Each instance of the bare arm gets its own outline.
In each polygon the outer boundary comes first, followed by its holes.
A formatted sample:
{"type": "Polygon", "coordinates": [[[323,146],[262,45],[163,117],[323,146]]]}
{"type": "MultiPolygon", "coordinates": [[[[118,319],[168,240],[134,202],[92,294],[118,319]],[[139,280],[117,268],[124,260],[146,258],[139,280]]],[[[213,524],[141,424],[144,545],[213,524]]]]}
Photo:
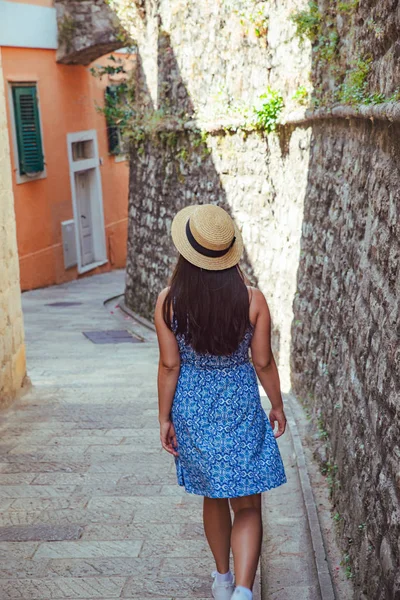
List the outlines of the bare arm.
{"type": "Polygon", "coordinates": [[[162,312],[163,302],[169,290],[165,289],[159,295],[156,306],[154,320],[157,333],[159,348],[158,389],[160,436],[163,447],[172,454],[177,455],[175,432],[170,415],[175,392],[180,370],[180,358],[178,346],[176,339],[173,333],[167,326],[164,321],[162,312]]]}
{"type": "Polygon", "coordinates": [[[264,296],[259,290],[253,290],[251,308],[251,314],[253,322],[255,321],[255,329],[252,340],[251,347],[251,352],[254,366],[258,377],[271,403],[272,407],[269,417],[273,429],[277,420],[278,423],[278,430],[274,437],[278,437],[284,433],[286,425],[286,418],[284,414],[283,402],[281,394],[279,374],[271,348],[271,319],[269,309],[264,296]]]}

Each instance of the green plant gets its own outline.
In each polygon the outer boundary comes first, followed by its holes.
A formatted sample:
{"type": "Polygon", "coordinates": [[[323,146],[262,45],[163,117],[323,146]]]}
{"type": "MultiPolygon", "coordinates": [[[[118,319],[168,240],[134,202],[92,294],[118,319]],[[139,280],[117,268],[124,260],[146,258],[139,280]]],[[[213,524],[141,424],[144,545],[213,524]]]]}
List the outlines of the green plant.
{"type": "Polygon", "coordinates": [[[387,101],[390,102],[396,102],[400,100],[400,88],[397,88],[390,97],[387,98],[387,101]]]}
{"type": "Polygon", "coordinates": [[[241,24],[245,29],[246,33],[248,33],[251,26],[257,38],[265,38],[268,32],[269,24],[268,6],[265,1],[249,0],[244,3],[233,0],[226,6],[229,10],[238,16],[241,24]]]}
{"type": "Polygon", "coordinates": [[[198,148],[200,145],[208,143],[207,142],[208,135],[207,132],[198,130],[200,131],[193,132],[195,136],[192,142],[193,147],[198,148]]]}
{"type": "Polygon", "coordinates": [[[398,88],[389,96],[381,92],[374,91],[370,92],[367,90],[368,86],[367,78],[370,72],[372,61],[372,58],[360,59],[353,64],[353,68],[346,72],[345,79],[337,91],[336,101],[350,104],[377,105],[387,102],[396,102],[400,101],[400,88],[398,88]]]}
{"type": "Polygon", "coordinates": [[[106,88],[104,107],[97,107],[98,111],[103,113],[106,119],[109,144],[109,152],[112,154],[120,154],[123,149],[123,138],[127,128],[133,116],[132,108],[128,103],[129,88],[126,83],[115,86],[110,86],[106,88]]]}
{"type": "MultiPolygon", "coordinates": [[[[137,113],[137,109],[135,105],[135,87],[132,82],[124,81],[116,85],[110,85],[106,87],[104,106],[96,106],[97,111],[105,115],[107,126],[107,130],[109,141],[109,150],[111,154],[119,154],[121,151],[125,135],[130,128],[136,117],[137,113]]],[[[108,76],[118,74],[126,74],[124,63],[120,58],[116,59],[114,55],[108,56],[108,63],[104,65],[96,65],[90,68],[90,73],[101,80],[103,76],[108,76]]]]}
{"type": "Polygon", "coordinates": [[[341,515],[339,514],[341,513],[336,512],[334,516],[333,515],[333,520],[337,523],[341,521],[342,519],[341,515]]]}
{"type": "Polygon", "coordinates": [[[254,125],[257,130],[264,130],[268,133],[275,131],[280,114],[284,107],[284,103],[283,98],[280,92],[269,87],[268,86],[266,93],[261,95],[254,109],[255,121],[254,125]]]}
{"type": "Polygon", "coordinates": [[[327,475],[329,472],[329,467],[330,465],[329,461],[327,461],[322,464],[320,468],[321,472],[323,475],[327,475]]]}
{"type": "Polygon", "coordinates": [[[375,105],[383,103],[387,101],[385,93],[381,93],[375,92],[373,93],[366,94],[363,100],[363,104],[375,105]]]}
{"type": "Polygon", "coordinates": [[[89,69],[90,73],[95,77],[101,79],[105,75],[113,75],[117,74],[126,73],[123,62],[120,58],[116,59],[114,55],[110,55],[107,60],[111,62],[111,64],[101,65],[97,65],[89,69]]]}
{"type": "Polygon", "coordinates": [[[321,99],[315,96],[312,96],[310,104],[312,109],[316,110],[321,107],[322,103],[321,104],[321,99]]]}
{"type": "Polygon", "coordinates": [[[253,26],[255,35],[259,38],[267,36],[269,25],[269,16],[267,13],[267,6],[265,3],[261,3],[256,7],[254,11],[250,13],[248,17],[250,22],[253,26]]]}
{"type": "Polygon", "coordinates": [[[326,474],[327,476],[328,471],[327,467],[327,463],[323,463],[320,468],[321,473],[325,476],[326,474]]]}
{"type": "MultiPolygon", "coordinates": [[[[149,129],[148,131],[151,137],[158,136],[159,141],[163,143],[166,148],[171,149],[175,151],[178,145],[178,131],[171,131],[160,129],[160,123],[162,125],[162,118],[158,120],[156,128],[154,130],[152,125],[149,120],[149,129]]],[[[177,156],[178,153],[174,155],[177,156]]]]}
{"type": "Polygon", "coordinates": [[[350,565],[347,565],[345,569],[345,574],[347,579],[352,579],[353,577],[353,575],[352,570],[350,565]]]}
{"type": "Polygon", "coordinates": [[[345,574],[348,579],[352,579],[353,575],[350,563],[350,554],[348,553],[344,553],[342,561],[341,559],[340,565],[345,567],[345,574]]]}
{"type": "Polygon", "coordinates": [[[269,22],[269,18],[264,18],[264,19],[257,22],[255,22],[255,31],[256,37],[260,38],[266,36],[266,35],[268,31],[269,22]]]}
{"type": "Polygon", "coordinates": [[[339,41],[339,36],[336,30],[332,30],[326,37],[322,35],[318,37],[318,43],[316,47],[316,50],[319,54],[320,59],[330,63],[334,58],[336,56],[338,43],[339,41]]]}
{"type": "Polygon", "coordinates": [[[194,138],[193,136],[192,144],[194,148],[197,148],[202,147],[203,149],[203,153],[207,154],[211,154],[211,149],[208,148],[207,143],[208,137],[208,133],[205,131],[201,130],[197,130],[193,133],[194,138]]]}
{"type": "MultiPolygon", "coordinates": [[[[336,479],[336,475],[338,470],[338,466],[334,463],[328,460],[322,464],[320,468],[321,472],[326,478],[326,482],[328,485],[329,492],[331,497],[332,497],[335,488],[340,490],[340,481],[336,479]]],[[[333,518],[337,523],[341,518],[339,513],[337,513],[333,518]]],[[[327,438],[327,433],[323,429],[322,433],[322,437],[327,438]]],[[[328,446],[328,443],[325,444],[328,446]]]]}
{"type": "MultiPolygon", "coordinates": [[[[241,100],[234,97],[224,85],[219,88],[217,92],[212,95],[213,113],[216,118],[223,116],[223,118],[229,117],[240,118],[245,125],[251,118],[251,107],[246,104],[241,100]]],[[[210,116],[208,112],[203,118],[207,119],[210,116]]]]}
{"type": "Polygon", "coordinates": [[[185,148],[181,148],[175,155],[176,157],[184,162],[186,161],[189,155],[187,149],[185,148]]]}
{"type": "Polygon", "coordinates": [[[383,26],[376,23],[373,18],[369,18],[366,22],[367,29],[372,32],[377,40],[383,39],[385,30],[383,26]]]}
{"type": "Polygon", "coordinates": [[[207,158],[212,152],[211,148],[208,147],[207,142],[209,134],[205,131],[200,129],[196,129],[191,132],[190,141],[192,147],[196,149],[200,149],[200,158],[203,159],[207,158]]]}
{"type": "MultiPolygon", "coordinates": [[[[338,468],[336,464],[329,461],[326,461],[321,467],[321,472],[323,475],[327,475],[332,478],[336,475],[338,468]]],[[[325,430],[324,433],[326,433],[325,430]]]]}
{"type": "MultiPolygon", "coordinates": [[[[120,153],[120,142],[136,117],[135,96],[135,87],[126,81],[116,85],[111,85],[106,88],[104,107],[96,106],[97,110],[105,116],[109,131],[116,130],[112,135],[118,136],[118,143],[113,144],[114,148],[113,153],[120,153]]],[[[90,68],[91,74],[95,77],[101,78],[106,75],[110,75],[126,73],[123,62],[112,55],[107,58],[110,64],[102,65],[97,65],[90,68]]]]}
{"type": "Polygon", "coordinates": [[[353,13],[358,9],[359,4],[359,0],[350,0],[346,2],[338,2],[338,3],[337,7],[339,12],[352,14],[353,13]]]}
{"type": "Polygon", "coordinates": [[[340,488],[340,483],[339,481],[335,481],[334,476],[331,474],[329,474],[326,479],[327,481],[330,494],[332,495],[334,488],[334,487],[339,488],[340,488]]]}
{"type": "Polygon", "coordinates": [[[366,59],[360,59],[356,62],[351,70],[347,72],[344,83],[342,85],[339,91],[339,100],[345,103],[354,104],[364,102],[367,96],[367,79],[371,66],[371,58],[366,59]]]}
{"type": "Polygon", "coordinates": [[[321,14],[317,2],[310,0],[308,3],[308,9],[296,11],[291,14],[290,19],[294,24],[296,28],[296,34],[302,43],[306,38],[313,42],[315,42],[317,38],[321,33],[321,14]]]}
{"type": "Polygon", "coordinates": [[[292,96],[292,99],[301,105],[307,105],[308,103],[309,98],[309,94],[306,87],[304,86],[299,86],[292,96]]]}
{"type": "MultiPolygon", "coordinates": [[[[317,420],[318,436],[322,439],[328,439],[329,435],[325,428],[325,426],[323,420],[321,416],[319,416],[317,420]]],[[[326,463],[326,472],[328,472],[330,467],[330,462],[326,463]]]]}
{"type": "MultiPolygon", "coordinates": [[[[186,114],[172,114],[168,106],[155,110],[150,110],[145,106],[139,105],[136,100],[135,87],[130,80],[115,86],[108,86],[106,95],[104,107],[97,107],[97,110],[105,115],[109,127],[117,128],[122,139],[130,143],[131,147],[135,148],[138,155],[143,156],[147,139],[157,143],[163,143],[168,148],[175,149],[178,143],[178,131],[183,129],[184,124],[188,118],[186,114]]],[[[125,73],[123,62],[112,55],[108,58],[111,64],[96,66],[90,69],[93,76],[100,78],[105,75],[111,75],[125,73]]],[[[178,154],[178,158],[184,159],[186,150],[182,148],[178,154]]],[[[120,151],[116,147],[116,152],[120,151]]]]}

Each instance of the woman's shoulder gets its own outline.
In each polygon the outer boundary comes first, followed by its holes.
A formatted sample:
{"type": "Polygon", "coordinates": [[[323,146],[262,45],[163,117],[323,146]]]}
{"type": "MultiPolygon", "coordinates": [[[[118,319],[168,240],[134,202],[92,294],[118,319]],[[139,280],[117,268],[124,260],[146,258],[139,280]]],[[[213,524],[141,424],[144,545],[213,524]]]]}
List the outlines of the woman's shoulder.
{"type": "Polygon", "coordinates": [[[254,328],[258,320],[259,316],[265,312],[269,315],[269,310],[264,294],[257,287],[247,286],[249,293],[249,311],[250,321],[254,328]]]}
{"type": "Polygon", "coordinates": [[[266,300],[264,294],[258,288],[251,286],[246,286],[248,290],[249,294],[250,303],[261,304],[259,305],[266,303],[266,300]]]}
{"type": "Polygon", "coordinates": [[[162,314],[163,310],[164,302],[167,296],[169,291],[169,287],[167,287],[162,290],[161,291],[158,296],[157,299],[155,307],[155,315],[160,314],[162,314]]]}
{"type": "Polygon", "coordinates": [[[168,286],[161,290],[158,296],[158,300],[161,301],[163,301],[167,296],[170,289],[170,287],[168,286]]]}

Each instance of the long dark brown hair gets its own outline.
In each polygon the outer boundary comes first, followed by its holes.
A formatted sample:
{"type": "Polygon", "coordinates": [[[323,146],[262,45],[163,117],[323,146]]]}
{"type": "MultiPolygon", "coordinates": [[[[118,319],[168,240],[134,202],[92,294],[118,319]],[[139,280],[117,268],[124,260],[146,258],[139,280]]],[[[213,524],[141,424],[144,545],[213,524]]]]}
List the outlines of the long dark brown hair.
{"type": "Polygon", "coordinates": [[[202,269],[193,265],[180,255],[171,279],[170,288],[163,305],[163,317],[167,326],[172,330],[171,316],[173,313],[177,324],[175,333],[185,335],[185,341],[193,347],[198,353],[209,353],[215,355],[228,355],[235,351],[242,340],[250,323],[249,316],[249,296],[244,276],[238,265],[222,270],[212,271],[202,269]]]}

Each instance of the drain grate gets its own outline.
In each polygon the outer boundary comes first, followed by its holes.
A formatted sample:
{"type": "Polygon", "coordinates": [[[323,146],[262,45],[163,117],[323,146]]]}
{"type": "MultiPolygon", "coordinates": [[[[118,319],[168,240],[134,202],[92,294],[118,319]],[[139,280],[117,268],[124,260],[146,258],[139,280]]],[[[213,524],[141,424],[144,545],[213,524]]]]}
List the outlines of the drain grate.
{"type": "Polygon", "coordinates": [[[126,330],[105,330],[103,331],[90,331],[82,332],[84,336],[88,338],[92,343],[97,344],[107,344],[130,343],[141,343],[141,340],[134,337],[126,330]]]}
{"type": "Polygon", "coordinates": [[[58,302],[49,303],[45,304],[45,306],[56,307],[65,307],[78,306],[82,305],[82,302],[72,302],[64,301],[60,301],[58,302]]]}

